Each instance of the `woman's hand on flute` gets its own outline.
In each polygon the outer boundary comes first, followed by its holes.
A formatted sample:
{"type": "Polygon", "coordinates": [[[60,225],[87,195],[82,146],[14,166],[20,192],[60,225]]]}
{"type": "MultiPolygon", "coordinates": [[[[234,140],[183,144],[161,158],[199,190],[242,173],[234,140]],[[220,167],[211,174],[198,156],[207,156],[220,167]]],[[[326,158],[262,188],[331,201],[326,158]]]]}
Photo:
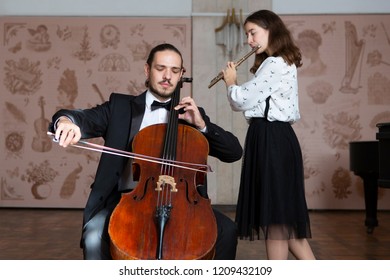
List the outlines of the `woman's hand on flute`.
{"type": "Polygon", "coordinates": [[[235,62],[229,61],[225,70],[222,70],[223,75],[223,79],[225,82],[227,87],[237,84],[237,74],[235,62]]]}

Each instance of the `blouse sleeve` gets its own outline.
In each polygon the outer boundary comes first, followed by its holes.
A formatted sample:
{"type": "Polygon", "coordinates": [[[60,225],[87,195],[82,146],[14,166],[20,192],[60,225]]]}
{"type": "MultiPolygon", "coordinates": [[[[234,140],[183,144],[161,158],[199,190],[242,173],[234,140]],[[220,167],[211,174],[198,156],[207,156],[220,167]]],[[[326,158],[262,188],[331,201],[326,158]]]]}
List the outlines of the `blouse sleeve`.
{"type": "Polygon", "coordinates": [[[282,71],[285,63],[281,58],[269,57],[264,61],[255,74],[253,78],[239,86],[235,85],[228,87],[228,99],[233,111],[246,111],[256,107],[261,103],[266,100],[266,98],[279,89],[281,85],[282,71]]]}

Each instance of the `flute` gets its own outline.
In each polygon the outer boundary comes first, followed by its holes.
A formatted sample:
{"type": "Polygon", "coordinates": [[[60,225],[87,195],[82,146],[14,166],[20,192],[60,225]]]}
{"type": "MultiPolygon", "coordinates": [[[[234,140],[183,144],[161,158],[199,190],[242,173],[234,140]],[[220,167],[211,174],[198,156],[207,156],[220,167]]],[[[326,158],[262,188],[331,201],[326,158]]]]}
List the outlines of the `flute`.
{"type": "MultiPolygon", "coordinates": [[[[235,63],[236,68],[243,62],[248,58],[260,48],[261,48],[260,44],[259,46],[255,47],[248,53],[246,55],[236,62],[235,63]]],[[[208,88],[210,88],[223,78],[223,72],[221,71],[215,78],[211,80],[209,85],[208,88]]]]}

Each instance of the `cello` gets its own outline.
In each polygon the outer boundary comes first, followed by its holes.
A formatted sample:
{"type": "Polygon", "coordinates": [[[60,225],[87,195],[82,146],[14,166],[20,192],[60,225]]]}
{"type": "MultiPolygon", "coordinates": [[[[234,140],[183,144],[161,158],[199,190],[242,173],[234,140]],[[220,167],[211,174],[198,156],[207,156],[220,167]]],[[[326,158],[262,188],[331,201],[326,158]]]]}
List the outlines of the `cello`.
{"type": "Polygon", "coordinates": [[[183,81],[189,82],[188,78],[183,78],[179,82],[172,97],[170,114],[168,124],[158,124],[147,127],[138,132],[135,136],[132,143],[134,153],[154,157],[160,157],[163,161],[158,163],[134,159],[132,168],[134,180],[138,182],[136,186],[131,192],[123,194],[118,204],[111,215],[109,223],[110,249],[113,259],[129,259],[160,260],[165,259],[174,260],[213,259],[215,252],[215,244],[217,236],[217,227],[210,200],[201,196],[197,189],[198,185],[205,185],[206,177],[204,170],[186,169],[164,164],[164,159],[168,162],[176,161],[181,162],[191,162],[197,164],[206,164],[209,150],[207,139],[203,134],[191,126],[179,123],[178,113],[174,108],[179,102],[181,88],[183,81]]]}

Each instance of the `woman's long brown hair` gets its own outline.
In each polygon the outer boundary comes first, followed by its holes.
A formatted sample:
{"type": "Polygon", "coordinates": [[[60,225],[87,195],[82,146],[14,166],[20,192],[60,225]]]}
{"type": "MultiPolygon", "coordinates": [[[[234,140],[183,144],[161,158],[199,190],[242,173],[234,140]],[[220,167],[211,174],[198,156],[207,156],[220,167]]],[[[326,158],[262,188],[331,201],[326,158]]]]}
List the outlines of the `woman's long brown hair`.
{"type": "MultiPolygon", "coordinates": [[[[290,32],[280,17],[273,12],[268,10],[260,10],[253,13],[246,18],[244,25],[249,22],[257,25],[269,31],[268,46],[268,52],[273,56],[280,56],[290,65],[294,64],[298,67],[302,66],[302,56],[299,48],[294,42],[290,32]]],[[[255,73],[263,61],[269,56],[265,51],[260,54],[256,54],[254,64],[250,70],[251,73],[255,73]]]]}

